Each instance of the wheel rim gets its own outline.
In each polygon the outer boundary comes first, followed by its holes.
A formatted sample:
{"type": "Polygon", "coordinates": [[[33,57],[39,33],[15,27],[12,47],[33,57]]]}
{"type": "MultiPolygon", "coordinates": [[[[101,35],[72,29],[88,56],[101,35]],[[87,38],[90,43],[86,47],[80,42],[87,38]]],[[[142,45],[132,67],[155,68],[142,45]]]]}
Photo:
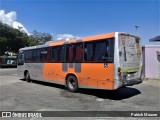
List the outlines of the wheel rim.
{"type": "Polygon", "coordinates": [[[69,82],[69,86],[72,90],[73,89],[75,88],[75,84],[76,84],[74,80],[72,78],[69,82]]]}
{"type": "Polygon", "coordinates": [[[26,81],[29,81],[29,73],[26,73],[26,81]]]}

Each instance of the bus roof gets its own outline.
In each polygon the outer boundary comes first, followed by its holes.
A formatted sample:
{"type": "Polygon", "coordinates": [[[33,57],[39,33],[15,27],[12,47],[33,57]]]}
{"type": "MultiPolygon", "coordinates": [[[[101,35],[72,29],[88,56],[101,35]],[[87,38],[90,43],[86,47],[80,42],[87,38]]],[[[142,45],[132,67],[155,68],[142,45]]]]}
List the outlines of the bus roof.
{"type": "Polygon", "coordinates": [[[92,41],[100,39],[111,38],[115,37],[115,33],[125,34],[134,36],[134,35],[124,32],[111,32],[109,33],[103,34],[91,36],[82,38],[77,38],[69,40],[65,40],[51,41],[44,43],[46,44],[34,46],[22,48],[21,47],[20,52],[22,50],[26,50],[40,48],[52,46],[63,45],[63,44],[76,43],[84,41],[82,42],[91,41],[92,41]]]}
{"type": "Polygon", "coordinates": [[[92,41],[100,39],[111,38],[113,38],[115,36],[115,32],[113,32],[109,33],[103,34],[92,36],[81,38],[72,39],[67,41],[65,39],[65,43],[64,41],[54,42],[53,42],[49,45],[52,46],[64,44],[67,43],[65,44],[70,43],[76,43],[80,42],[84,41],[82,42],[88,41],[92,41]]]}

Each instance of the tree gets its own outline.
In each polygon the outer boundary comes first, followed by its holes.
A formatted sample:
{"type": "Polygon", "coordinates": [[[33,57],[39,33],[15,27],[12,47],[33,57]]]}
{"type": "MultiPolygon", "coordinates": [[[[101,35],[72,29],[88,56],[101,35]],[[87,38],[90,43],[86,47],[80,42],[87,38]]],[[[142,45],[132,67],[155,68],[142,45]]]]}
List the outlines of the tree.
{"type": "Polygon", "coordinates": [[[20,48],[25,47],[37,45],[43,44],[48,41],[52,40],[52,36],[48,33],[43,33],[35,31],[34,31],[32,35],[29,35],[24,32],[19,30],[20,29],[15,29],[7,25],[2,23],[1,21],[0,24],[0,55],[4,55],[6,51],[17,53],[20,48]]]}
{"type": "Polygon", "coordinates": [[[44,44],[48,41],[52,41],[52,35],[48,33],[43,33],[35,31],[34,30],[31,36],[31,38],[32,38],[38,41],[39,44],[44,44]]]}
{"type": "Polygon", "coordinates": [[[1,55],[5,52],[7,47],[6,48],[7,40],[5,37],[0,37],[0,55],[1,55]]]}
{"type": "Polygon", "coordinates": [[[17,53],[20,48],[23,47],[27,46],[29,45],[27,41],[28,41],[29,38],[27,34],[20,31],[21,30],[15,29],[7,25],[2,23],[1,21],[0,23],[0,55],[5,55],[3,54],[7,51],[17,53]]]}

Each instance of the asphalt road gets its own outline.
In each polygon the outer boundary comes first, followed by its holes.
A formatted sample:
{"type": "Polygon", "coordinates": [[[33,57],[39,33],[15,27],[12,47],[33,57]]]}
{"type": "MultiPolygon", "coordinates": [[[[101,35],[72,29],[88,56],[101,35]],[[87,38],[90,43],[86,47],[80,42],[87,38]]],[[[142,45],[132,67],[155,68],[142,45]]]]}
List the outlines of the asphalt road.
{"type": "MultiPolygon", "coordinates": [[[[145,81],[141,84],[136,85],[129,87],[122,88],[118,90],[114,91],[100,90],[80,89],[79,93],[72,93],[67,91],[64,86],[53,84],[41,82],[33,81],[32,83],[28,83],[17,76],[16,72],[16,68],[10,68],[12,69],[6,68],[8,69],[0,69],[0,110],[3,111],[160,111],[160,81],[152,80],[145,81]]],[[[93,118],[101,120],[105,118],[103,118],[93,118]]],[[[92,118],[80,118],[82,119],[92,119],[92,118]]],[[[56,118],[59,119],[64,119],[62,118],[56,118]]],[[[70,119],[75,119],[73,118],[67,118],[70,119]]],[[[129,118],[132,120],[133,118],[129,118]]],[[[44,118],[47,119],[49,118],[44,118]]],[[[146,118],[149,119],[151,118],[146,118]]]]}
{"type": "Polygon", "coordinates": [[[17,75],[17,69],[15,68],[0,68],[0,76],[4,76],[9,75],[9,76],[14,74],[17,75]]]}

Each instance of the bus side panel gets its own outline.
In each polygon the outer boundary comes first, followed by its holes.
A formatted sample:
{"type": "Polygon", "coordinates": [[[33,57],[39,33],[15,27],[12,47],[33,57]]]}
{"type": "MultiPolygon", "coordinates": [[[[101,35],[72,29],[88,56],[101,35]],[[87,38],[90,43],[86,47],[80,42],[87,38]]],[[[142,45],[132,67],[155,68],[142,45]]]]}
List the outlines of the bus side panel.
{"type": "Polygon", "coordinates": [[[18,77],[22,78],[23,80],[24,78],[24,69],[25,69],[24,65],[22,66],[17,66],[17,73],[18,77]]]}
{"type": "Polygon", "coordinates": [[[79,73],[79,82],[80,86],[85,86],[102,89],[112,89],[110,90],[114,89],[114,65],[111,63],[105,64],[107,63],[82,63],[82,70],[80,75],[79,73]]]}
{"type": "Polygon", "coordinates": [[[73,74],[77,77],[80,89],[81,88],[91,88],[108,89],[113,90],[114,88],[114,65],[111,63],[106,64],[102,63],[73,63],[73,67],[68,67],[70,66],[69,64],[71,63],[64,63],[67,67],[68,68],[64,71],[63,67],[63,63],[46,63],[45,62],[44,67],[42,73],[43,74],[43,78],[44,80],[48,80],[52,82],[58,83],[65,84],[65,78],[68,73],[72,73],[73,74]],[[77,71],[77,64],[79,64],[80,70],[81,71],[77,71]]]}
{"type": "Polygon", "coordinates": [[[63,71],[62,70],[62,63],[45,63],[44,66],[42,73],[42,75],[44,80],[48,80],[54,82],[58,82],[64,84],[65,82],[65,75],[63,71]]]}

